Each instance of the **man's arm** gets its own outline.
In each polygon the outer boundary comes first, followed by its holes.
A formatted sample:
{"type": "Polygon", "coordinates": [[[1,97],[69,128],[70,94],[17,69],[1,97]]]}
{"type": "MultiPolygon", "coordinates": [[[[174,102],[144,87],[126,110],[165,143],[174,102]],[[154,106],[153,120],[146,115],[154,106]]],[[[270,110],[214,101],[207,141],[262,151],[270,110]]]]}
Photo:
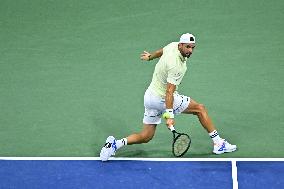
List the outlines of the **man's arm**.
{"type": "Polygon", "coordinates": [[[160,49],[154,52],[150,53],[146,51],[145,51],[142,53],[140,59],[141,57],[141,60],[149,61],[160,57],[163,55],[163,49],[160,49]]]}
{"type": "Polygon", "coordinates": [[[167,83],[167,87],[165,101],[166,107],[166,111],[170,116],[167,120],[167,122],[166,120],[168,126],[174,125],[175,124],[174,121],[173,107],[173,103],[174,99],[173,94],[176,89],[176,85],[169,83],[167,83]]]}

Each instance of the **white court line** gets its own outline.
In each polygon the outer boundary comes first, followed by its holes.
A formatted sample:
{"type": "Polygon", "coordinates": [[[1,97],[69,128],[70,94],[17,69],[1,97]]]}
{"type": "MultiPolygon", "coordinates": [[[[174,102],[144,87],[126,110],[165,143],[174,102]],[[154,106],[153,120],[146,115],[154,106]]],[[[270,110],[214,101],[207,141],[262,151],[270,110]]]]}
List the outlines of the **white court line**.
{"type": "MultiPolygon", "coordinates": [[[[130,161],[206,161],[254,161],[284,161],[284,158],[137,158],[119,157],[112,157],[108,160],[130,161]]],[[[100,158],[98,157],[0,157],[0,160],[100,160],[100,158]]]]}
{"type": "Polygon", "coordinates": [[[233,185],[233,189],[238,189],[238,179],[237,176],[238,178],[237,171],[237,167],[236,162],[234,159],[232,162],[232,175],[233,185]]]}

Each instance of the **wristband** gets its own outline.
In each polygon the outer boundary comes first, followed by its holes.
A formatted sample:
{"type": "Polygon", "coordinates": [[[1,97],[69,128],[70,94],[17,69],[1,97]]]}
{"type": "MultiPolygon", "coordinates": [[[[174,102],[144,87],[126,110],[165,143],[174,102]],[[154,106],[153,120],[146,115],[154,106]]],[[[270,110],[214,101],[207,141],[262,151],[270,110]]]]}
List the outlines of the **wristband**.
{"type": "Polygon", "coordinates": [[[173,109],[166,109],[166,111],[167,117],[173,119],[174,117],[173,109]]]}

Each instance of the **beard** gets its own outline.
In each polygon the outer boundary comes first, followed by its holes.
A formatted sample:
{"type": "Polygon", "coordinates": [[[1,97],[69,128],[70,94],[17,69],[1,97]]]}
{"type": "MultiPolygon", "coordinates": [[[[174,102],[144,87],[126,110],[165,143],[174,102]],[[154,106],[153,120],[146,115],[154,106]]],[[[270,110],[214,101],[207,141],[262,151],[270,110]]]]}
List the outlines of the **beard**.
{"type": "Polygon", "coordinates": [[[188,58],[190,57],[192,53],[182,53],[182,56],[188,58]]]}

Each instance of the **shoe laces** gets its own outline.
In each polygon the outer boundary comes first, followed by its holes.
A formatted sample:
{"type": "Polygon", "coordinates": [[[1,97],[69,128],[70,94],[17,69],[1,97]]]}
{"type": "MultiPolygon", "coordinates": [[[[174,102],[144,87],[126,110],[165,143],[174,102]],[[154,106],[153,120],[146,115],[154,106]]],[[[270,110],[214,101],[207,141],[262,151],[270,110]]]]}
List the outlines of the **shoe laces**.
{"type": "Polygon", "coordinates": [[[233,145],[226,141],[224,141],[225,145],[228,147],[232,147],[233,145]]]}

